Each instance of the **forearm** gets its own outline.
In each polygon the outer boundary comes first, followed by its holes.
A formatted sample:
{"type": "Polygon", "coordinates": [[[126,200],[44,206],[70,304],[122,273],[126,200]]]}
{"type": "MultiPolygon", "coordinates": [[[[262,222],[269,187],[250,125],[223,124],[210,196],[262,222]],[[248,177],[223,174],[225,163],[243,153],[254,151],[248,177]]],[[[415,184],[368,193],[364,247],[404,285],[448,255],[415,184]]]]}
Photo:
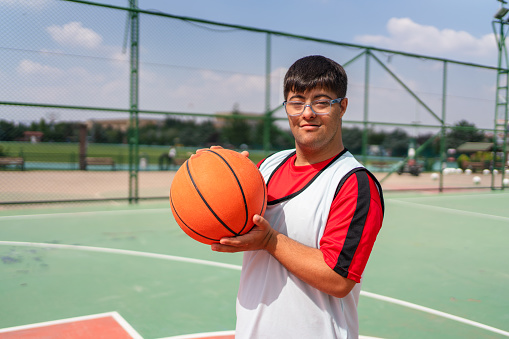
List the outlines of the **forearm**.
{"type": "Polygon", "coordinates": [[[289,271],[303,281],[321,291],[330,295],[341,298],[347,295],[355,285],[354,281],[341,276],[330,268],[325,262],[322,253],[319,249],[308,247],[272,229],[273,233],[268,241],[265,249],[289,271]]]}
{"type": "Polygon", "coordinates": [[[260,250],[266,250],[289,271],[303,281],[308,284],[323,292],[336,297],[343,297],[347,295],[355,285],[355,281],[343,277],[330,268],[326,263],[320,250],[306,246],[278,232],[271,227],[267,220],[255,214],[253,220],[256,226],[249,232],[241,236],[222,238],[219,243],[211,244],[212,250],[220,252],[234,252],[260,250]]]}

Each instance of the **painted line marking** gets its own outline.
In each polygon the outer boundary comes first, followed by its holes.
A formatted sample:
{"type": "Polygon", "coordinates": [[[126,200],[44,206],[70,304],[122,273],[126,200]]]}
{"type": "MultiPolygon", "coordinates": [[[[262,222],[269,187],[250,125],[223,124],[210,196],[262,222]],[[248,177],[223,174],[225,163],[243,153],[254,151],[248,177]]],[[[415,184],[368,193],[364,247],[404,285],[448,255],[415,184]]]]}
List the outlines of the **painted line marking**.
{"type": "Polygon", "coordinates": [[[167,212],[168,216],[172,214],[169,208],[155,208],[153,209],[125,210],[101,211],[74,212],[49,213],[35,214],[12,215],[8,216],[0,216],[0,220],[5,219],[37,219],[47,217],[65,217],[88,216],[94,216],[104,214],[109,214],[113,215],[120,214],[150,213],[157,212],[167,212]]]}
{"type": "Polygon", "coordinates": [[[412,202],[399,200],[391,200],[391,202],[400,203],[398,204],[417,206],[420,208],[427,209],[444,211],[450,213],[465,215],[473,216],[474,217],[487,218],[504,221],[509,221],[509,217],[499,216],[494,215],[468,211],[449,208],[424,204],[412,202]]]}
{"type": "Polygon", "coordinates": [[[233,330],[231,331],[227,331],[209,332],[197,333],[193,334],[181,335],[174,336],[161,338],[159,339],[193,339],[204,338],[225,337],[230,337],[233,339],[235,335],[235,331],[233,330]]]}
{"type": "Polygon", "coordinates": [[[119,249],[97,247],[74,245],[42,243],[24,242],[10,241],[0,241],[0,245],[13,246],[38,247],[42,248],[65,249],[77,250],[93,252],[108,253],[119,254],[159,259],[182,262],[198,264],[219,267],[236,270],[241,270],[241,266],[237,265],[223,263],[191,258],[181,257],[169,255],[153,253],[119,249]]]}
{"type": "Polygon", "coordinates": [[[393,298],[380,295],[364,291],[361,291],[361,295],[372,298],[406,307],[428,313],[449,319],[469,325],[509,337],[509,332],[505,331],[473,321],[460,317],[426,307],[393,298]]]}
{"type": "MultiPolygon", "coordinates": [[[[227,331],[209,332],[190,334],[184,335],[170,336],[172,337],[158,338],[161,339],[204,339],[223,338],[234,339],[235,333],[234,329],[233,331],[227,331]]],[[[381,339],[383,338],[363,336],[361,335],[360,334],[359,339],[381,339]]]]}
{"type": "MultiPolygon", "coordinates": [[[[0,241],[0,245],[12,246],[38,247],[45,248],[64,249],[79,250],[95,252],[119,254],[153,258],[174,261],[191,263],[219,267],[236,270],[241,270],[241,266],[237,265],[221,263],[197,259],[152,253],[127,250],[84,246],[57,244],[24,242],[8,241],[0,241]]],[[[482,329],[503,335],[509,337],[509,332],[489,326],[467,319],[408,302],[401,300],[361,290],[360,295],[370,298],[372,298],[391,303],[428,313],[466,324],[482,329]]]]}
{"type": "Polygon", "coordinates": [[[143,339],[142,337],[118,312],[114,311],[115,312],[109,312],[77,317],[44,322],[12,327],[0,329],[0,333],[4,333],[27,330],[34,329],[56,325],[68,324],[69,323],[98,319],[102,318],[111,317],[134,339],[143,339]]]}

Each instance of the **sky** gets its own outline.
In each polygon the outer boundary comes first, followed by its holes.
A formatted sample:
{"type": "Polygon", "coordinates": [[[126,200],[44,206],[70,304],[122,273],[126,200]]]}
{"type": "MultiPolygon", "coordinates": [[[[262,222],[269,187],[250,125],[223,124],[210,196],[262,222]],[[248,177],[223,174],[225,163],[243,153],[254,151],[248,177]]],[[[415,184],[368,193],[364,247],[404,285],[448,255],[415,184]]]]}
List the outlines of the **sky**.
{"type": "MultiPolygon", "coordinates": [[[[497,50],[493,37],[492,18],[501,5],[497,0],[428,0],[424,1],[400,0],[243,0],[138,0],[138,6],[142,9],[198,18],[224,23],[241,25],[318,38],[328,39],[339,42],[357,44],[476,63],[495,66],[497,62],[497,50]]],[[[126,7],[127,0],[101,0],[96,2],[126,7]]]]}
{"type": "MultiPolygon", "coordinates": [[[[497,50],[492,25],[493,14],[501,7],[497,0],[433,0],[421,1],[387,0],[279,0],[138,0],[141,9],[229,24],[238,25],[351,44],[374,47],[489,66],[497,65],[497,50]]],[[[115,11],[56,0],[0,0],[0,31],[6,32],[0,47],[0,101],[12,101],[80,106],[123,108],[129,103],[129,57],[124,45],[126,15],[121,11],[115,11]]],[[[173,111],[193,113],[213,113],[229,111],[235,106],[244,112],[263,112],[265,95],[265,35],[238,31],[163,19],[144,15],[141,22],[140,75],[140,108],[147,110],[173,111]]],[[[428,107],[420,105],[373,61],[371,68],[369,111],[371,121],[431,124],[436,125],[437,120],[428,110],[440,115],[442,107],[442,63],[419,60],[404,60],[389,54],[380,54],[382,61],[424,101],[428,107]]],[[[447,124],[453,124],[464,118],[482,128],[493,128],[495,89],[495,74],[452,66],[448,71],[447,124]]],[[[275,107],[283,101],[281,86],[285,71],[297,57],[318,53],[337,55],[342,63],[361,51],[275,38],[272,42],[271,89],[270,106],[275,107]]],[[[363,62],[348,68],[350,103],[347,117],[356,121],[362,120],[364,112],[363,88],[363,62]]],[[[25,109],[0,106],[0,116],[20,121],[32,121],[42,117],[58,120],[76,120],[76,112],[25,109]]],[[[99,3],[128,7],[128,0],[94,0],[99,3]]],[[[113,117],[105,114],[80,112],[80,119],[113,117]]]]}

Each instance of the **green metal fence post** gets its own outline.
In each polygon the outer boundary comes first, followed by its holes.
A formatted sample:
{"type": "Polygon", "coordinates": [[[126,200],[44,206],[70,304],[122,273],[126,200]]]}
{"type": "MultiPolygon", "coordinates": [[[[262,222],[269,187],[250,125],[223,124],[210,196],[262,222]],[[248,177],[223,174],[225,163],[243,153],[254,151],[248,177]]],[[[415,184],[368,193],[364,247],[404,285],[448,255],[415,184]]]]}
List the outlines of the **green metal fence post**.
{"type": "Polygon", "coordinates": [[[491,186],[492,191],[495,189],[495,182],[496,156],[498,148],[498,133],[502,134],[502,140],[501,149],[502,153],[500,171],[501,169],[501,190],[505,187],[504,182],[507,157],[508,121],[509,82],[509,70],[506,68],[509,64],[506,44],[505,42],[507,35],[504,27],[507,23],[506,21],[499,19],[492,22],[493,29],[497,44],[498,57],[497,70],[495,115],[494,124],[493,146],[491,186]],[[499,31],[497,34],[496,25],[499,24],[499,31]]]}
{"type": "Polygon", "coordinates": [[[365,71],[364,94],[364,110],[363,123],[362,146],[362,162],[366,167],[367,161],[368,136],[368,124],[369,102],[369,85],[370,61],[371,53],[370,49],[367,49],[365,55],[365,71]]]}
{"type": "Polygon", "coordinates": [[[266,39],[266,56],[265,93],[265,111],[264,124],[263,147],[264,151],[268,152],[271,147],[270,138],[270,134],[272,122],[272,112],[270,106],[271,74],[271,34],[267,32],[266,39]]]}
{"type": "Polygon", "coordinates": [[[440,159],[439,192],[443,192],[443,172],[445,156],[445,144],[446,140],[445,139],[446,135],[445,131],[446,111],[446,106],[447,72],[447,61],[443,61],[443,78],[442,85],[443,83],[442,92],[442,104],[441,127],[440,150],[440,159]]]}
{"type": "Polygon", "coordinates": [[[138,102],[138,96],[139,82],[138,78],[139,60],[139,13],[137,10],[137,0],[129,0],[130,6],[131,45],[130,52],[130,106],[129,143],[129,203],[138,203],[138,193],[139,149],[139,137],[138,102]]]}

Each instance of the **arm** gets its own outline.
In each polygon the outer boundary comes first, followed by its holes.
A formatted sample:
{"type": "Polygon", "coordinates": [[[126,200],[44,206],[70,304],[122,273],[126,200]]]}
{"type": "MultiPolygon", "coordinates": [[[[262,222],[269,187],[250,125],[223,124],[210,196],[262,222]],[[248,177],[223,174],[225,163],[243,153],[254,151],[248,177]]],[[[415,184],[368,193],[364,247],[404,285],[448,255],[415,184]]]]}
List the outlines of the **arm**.
{"type": "Polygon", "coordinates": [[[350,279],[342,277],[331,269],[325,262],[321,251],[301,244],[274,230],[270,225],[267,220],[258,215],[254,215],[253,220],[256,225],[249,233],[241,236],[221,239],[220,243],[212,244],[212,250],[220,252],[233,252],[257,250],[266,250],[287,269],[301,280],[327,294],[340,298],[346,296],[351,290],[355,286],[356,282],[350,279]]]}

